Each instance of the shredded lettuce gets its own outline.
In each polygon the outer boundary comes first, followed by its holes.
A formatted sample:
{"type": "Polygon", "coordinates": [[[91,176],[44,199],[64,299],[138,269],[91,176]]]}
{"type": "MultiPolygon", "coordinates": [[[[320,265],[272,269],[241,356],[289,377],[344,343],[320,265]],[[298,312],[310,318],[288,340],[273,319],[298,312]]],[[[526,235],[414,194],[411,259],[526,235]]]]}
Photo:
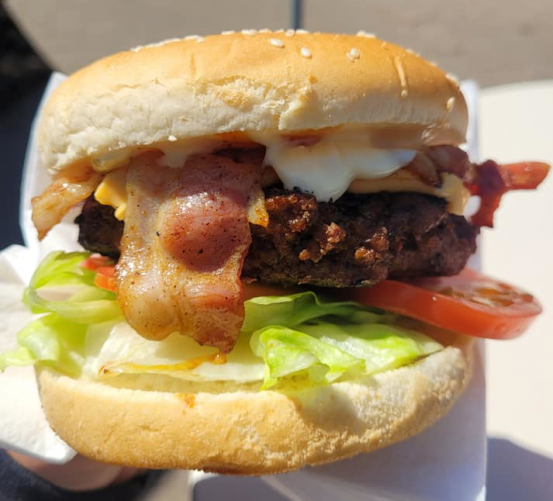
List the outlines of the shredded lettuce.
{"type": "Polygon", "coordinates": [[[311,291],[281,296],[262,296],[245,301],[245,319],[237,347],[227,358],[227,364],[219,365],[210,362],[216,349],[196,345],[192,340],[175,334],[163,341],[149,341],[136,334],[123,319],[114,293],[94,286],[94,272],[85,269],[80,265],[90,254],[54,252],[39,265],[22,299],[34,314],[42,315],[18,333],[18,350],[0,354],[0,369],[13,365],[49,364],[59,370],[71,374],[85,373],[89,378],[128,373],[138,374],[162,374],[189,380],[262,381],[262,389],[285,387],[290,381],[320,385],[400,367],[441,349],[441,345],[424,334],[396,326],[397,316],[353,302],[331,301],[311,291]],[[200,364],[193,361],[206,359],[200,364]]]}
{"type": "Polygon", "coordinates": [[[386,324],[362,324],[348,323],[336,324],[323,321],[319,321],[315,323],[302,325],[293,330],[283,327],[269,327],[256,332],[252,337],[251,342],[253,352],[265,360],[266,366],[263,388],[268,388],[278,383],[280,378],[294,374],[300,374],[305,371],[312,382],[331,382],[346,374],[350,375],[369,374],[400,367],[441,349],[441,345],[427,336],[417,332],[386,324]]]}
{"type": "Polygon", "coordinates": [[[95,273],[79,265],[90,255],[88,253],[76,252],[69,253],[53,252],[47,256],[34,273],[29,286],[24,291],[23,301],[34,314],[49,313],[55,313],[64,319],[83,324],[93,324],[115,319],[121,315],[114,293],[95,286],[93,282],[95,273]],[[46,300],[39,293],[40,289],[49,290],[55,288],[72,289],[72,293],[63,300],[46,300]]]}
{"type": "Polygon", "coordinates": [[[323,342],[318,339],[303,332],[279,326],[265,328],[255,332],[251,339],[251,345],[253,352],[265,361],[265,370],[263,388],[268,388],[277,384],[281,378],[306,371],[307,377],[314,383],[331,383],[347,372],[359,373],[363,370],[362,360],[347,353],[339,347],[323,342]]]}
{"type": "Polygon", "coordinates": [[[87,330],[91,325],[122,317],[114,293],[99,288],[94,285],[94,272],[83,268],[80,264],[91,254],[82,252],[65,253],[61,252],[53,252],[47,256],[37,268],[24,292],[23,301],[33,314],[42,315],[20,331],[17,336],[18,346],[17,350],[0,354],[0,371],[11,365],[31,365],[39,362],[49,364],[66,373],[78,374],[85,360],[83,351],[87,330]],[[44,298],[49,295],[63,297],[63,300],[48,300],[44,298]]]}
{"type": "Polygon", "coordinates": [[[69,321],[55,314],[49,314],[36,319],[20,331],[17,337],[18,347],[16,351],[0,354],[0,369],[4,370],[7,365],[30,365],[40,362],[50,365],[66,373],[75,375],[79,374],[84,361],[83,350],[86,338],[87,326],[83,324],[69,321]]]}
{"type": "Polygon", "coordinates": [[[245,302],[245,320],[241,332],[251,333],[271,325],[279,325],[291,327],[306,323],[322,317],[334,316],[343,318],[353,323],[362,324],[389,322],[393,321],[394,315],[375,309],[363,306],[354,302],[330,302],[324,301],[314,292],[310,291],[296,294],[283,296],[264,296],[253,298],[245,302]]]}

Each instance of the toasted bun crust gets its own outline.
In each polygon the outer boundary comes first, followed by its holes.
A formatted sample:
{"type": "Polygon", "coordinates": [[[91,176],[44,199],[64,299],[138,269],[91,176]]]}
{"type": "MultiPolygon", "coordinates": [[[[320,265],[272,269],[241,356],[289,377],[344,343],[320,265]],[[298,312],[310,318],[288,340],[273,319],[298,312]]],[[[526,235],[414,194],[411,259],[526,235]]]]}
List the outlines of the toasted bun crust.
{"type": "Polygon", "coordinates": [[[420,141],[425,144],[458,144],[464,140],[467,123],[467,109],[457,82],[433,64],[393,44],[365,36],[279,32],[246,32],[170,41],[107,57],[75,73],[58,88],[44,109],[40,130],[42,164],[51,171],[61,170],[79,162],[91,163],[95,158],[141,146],[226,133],[262,131],[282,132],[309,131],[347,124],[385,126],[416,125],[420,131],[420,141]]]}
{"type": "Polygon", "coordinates": [[[66,442],[82,454],[103,462],[146,468],[184,468],[236,474],[270,474],[333,461],[386,446],[418,433],[444,415],[464,389],[470,377],[472,362],[472,347],[470,343],[462,348],[449,347],[409,366],[368,377],[363,382],[343,382],[323,387],[284,394],[272,391],[225,391],[218,393],[176,393],[161,389],[150,391],[112,387],[100,383],[75,380],[46,368],[41,369],[38,375],[42,404],[51,426],[66,442]]]}

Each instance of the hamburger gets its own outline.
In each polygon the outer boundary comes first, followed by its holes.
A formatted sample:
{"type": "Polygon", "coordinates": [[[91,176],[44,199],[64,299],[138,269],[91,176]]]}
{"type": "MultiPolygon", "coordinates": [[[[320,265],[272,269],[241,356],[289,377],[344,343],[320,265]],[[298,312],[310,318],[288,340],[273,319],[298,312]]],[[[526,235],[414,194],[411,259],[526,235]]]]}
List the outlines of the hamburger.
{"type": "Polygon", "coordinates": [[[75,210],[82,252],[53,252],[39,265],[22,299],[39,317],[18,334],[19,350],[2,356],[0,365],[35,363],[43,409],[52,428],[77,451],[99,461],[148,468],[182,468],[240,474],[276,473],[336,460],[377,449],[412,436],[442,417],[465,389],[471,375],[473,338],[518,336],[540,312],[539,304],[528,293],[465,268],[481,226],[490,226],[502,195],[512,189],[535,189],[547,173],[548,165],[530,162],[504,166],[491,161],[475,165],[461,148],[467,125],[467,108],[456,80],[416,54],[363,33],[356,36],[247,30],[208,37],[190,37],[139,48],[103,59],[72,75],[58,88],[43,109],[39,134],[42,166],[53,175],[51,184],[33,200],[33,219],[40,239],[75,210]],[[480,197],[480,207],[470,219],[462,215],[470,195],[480,197]]]}

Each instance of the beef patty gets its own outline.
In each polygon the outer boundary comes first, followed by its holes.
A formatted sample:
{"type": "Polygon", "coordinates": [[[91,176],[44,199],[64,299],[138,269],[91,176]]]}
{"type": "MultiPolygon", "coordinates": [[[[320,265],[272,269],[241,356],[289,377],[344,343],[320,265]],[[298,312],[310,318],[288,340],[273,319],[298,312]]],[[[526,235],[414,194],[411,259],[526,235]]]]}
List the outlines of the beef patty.
{"type": "MultiPolygon", "coordinates": [[[[310,194],[272,187],[265,190],[266,207],[271,219],[267,228],[251,224],[252,242],[242,270],[242,278],[283,285],[304,284],[328,287],[341,287],[374,284],[389,277],[397,279],[425,276],[452,275],[460,271],[476,248],[475,242],[478,231],[463,217],[448,213],[445,201],[436,197],[414,193],[384,193],[361,195],[347,193],[335,202],[319,202],[310,194]]],[[[79,243],[89,250],[114,257],[118,255],[123,223],[115,219],[112,209],[89,199],[76,221],[80,228],[79,243]]]]}
{"type": "Polygon", "coordinates": [[[114,258],[118,258],[120,254],[120,242],[123,234],[124,222],[116,219],[114,215],[115,211],[112,207],[101,204],[92,196],[85,201],[81,214],[75,219],[75,223],[79,225],[79,234],[78,241],[84,248],[93,252],[114,258]]]}

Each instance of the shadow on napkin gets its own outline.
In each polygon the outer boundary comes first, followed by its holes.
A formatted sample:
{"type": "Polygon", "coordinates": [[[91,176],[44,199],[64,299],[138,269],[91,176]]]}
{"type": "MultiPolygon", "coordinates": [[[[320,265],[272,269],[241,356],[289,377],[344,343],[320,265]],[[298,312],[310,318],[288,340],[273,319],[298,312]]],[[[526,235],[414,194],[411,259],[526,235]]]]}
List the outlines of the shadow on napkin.
{"type": "Polygon", "coordinates": [[[489,438],[488,445],[487,501],[551,501],[553,494],[553,459],[525,449],[505,439],[489,438]]]}

